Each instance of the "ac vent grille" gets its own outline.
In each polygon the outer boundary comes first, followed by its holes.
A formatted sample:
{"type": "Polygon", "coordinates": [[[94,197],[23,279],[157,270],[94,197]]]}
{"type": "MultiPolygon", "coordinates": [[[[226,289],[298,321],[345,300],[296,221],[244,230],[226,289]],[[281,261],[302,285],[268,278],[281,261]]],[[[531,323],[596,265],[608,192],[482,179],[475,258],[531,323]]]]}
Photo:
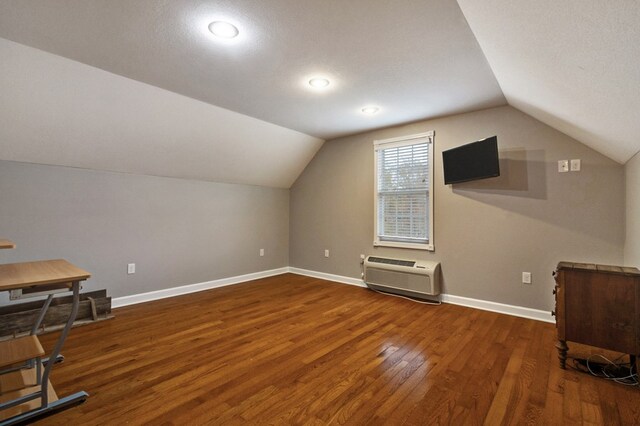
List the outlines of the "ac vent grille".
{"type": "Polygon", "coordinates": [[[414,267],[416,263],[415,261],[410,261],[394,259],[383,258],[370,256],[368,259],[369,262],[375,263],[390,264],[394,265],[410,267],[414,267]]]}
{"type": "Polygon", "coordinates": [[[422,260],[406,260],[369,256],[363,261],[364,282],[372,289],[414,297],[438,296],[440,293],[440,265],[438,262],[422,260]]]}

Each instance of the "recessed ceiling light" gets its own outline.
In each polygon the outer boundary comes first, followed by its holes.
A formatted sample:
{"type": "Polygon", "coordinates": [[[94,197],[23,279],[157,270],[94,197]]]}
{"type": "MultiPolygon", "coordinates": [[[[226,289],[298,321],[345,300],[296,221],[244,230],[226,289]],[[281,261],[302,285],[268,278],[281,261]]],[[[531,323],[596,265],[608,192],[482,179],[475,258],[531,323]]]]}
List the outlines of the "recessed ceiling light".
{"type": "Polygon", "coordinates": [[[221,21],[215,21],[210,23],[208,28],[216,36],[229,39],[238,36],[239,32],[238,28],[231,24],[227,22],[221,21]]]}
{"type": "Polygon", "coordinates": [[[378,111],[379,113],[379,107],[371,106],[366,107],[362,108],[361,112],[368,115],[372,115],[377,113],[378,111]]]}
{"type": "Polygon", "coordinates": [[[322,78],[311,78],[313,79],[309,80],[309,85],[315,88],[326,88],[330,83],[328,79],[322,78]]]}

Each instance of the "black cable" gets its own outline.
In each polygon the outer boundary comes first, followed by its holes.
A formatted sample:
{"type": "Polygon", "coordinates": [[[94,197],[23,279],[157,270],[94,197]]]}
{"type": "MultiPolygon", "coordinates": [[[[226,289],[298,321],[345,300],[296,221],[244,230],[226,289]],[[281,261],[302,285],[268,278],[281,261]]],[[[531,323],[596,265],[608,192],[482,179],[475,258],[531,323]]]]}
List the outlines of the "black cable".
{"type": "Polygon", "coordinates": [[[625,356],[623,355],[612,361],[600,354],[595,354],[586,359],[576,358],[573,359],[573,369],[596,377],[614,381],[614,382],[629,386],[639,386],[640,382],[638,377],[638,373],[635,369],[635,362],[630,355],[630,362],[626,363],[622,362],[618,362],[625,356]],[[591,359],[598,357],[607,362],[596,362],[591,359]]]}

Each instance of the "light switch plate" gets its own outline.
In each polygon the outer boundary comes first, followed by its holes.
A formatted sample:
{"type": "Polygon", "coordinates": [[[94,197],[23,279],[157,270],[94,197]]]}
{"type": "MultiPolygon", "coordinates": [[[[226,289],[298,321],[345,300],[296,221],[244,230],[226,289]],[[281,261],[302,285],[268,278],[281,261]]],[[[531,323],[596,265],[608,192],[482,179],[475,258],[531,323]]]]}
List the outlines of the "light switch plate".
{"type": "Polygon", "coordinates": [[[570,170],[573,171],[580,171],[581,169],[581,160],[579,159],[572,159],[570,162],[570,170]]]}

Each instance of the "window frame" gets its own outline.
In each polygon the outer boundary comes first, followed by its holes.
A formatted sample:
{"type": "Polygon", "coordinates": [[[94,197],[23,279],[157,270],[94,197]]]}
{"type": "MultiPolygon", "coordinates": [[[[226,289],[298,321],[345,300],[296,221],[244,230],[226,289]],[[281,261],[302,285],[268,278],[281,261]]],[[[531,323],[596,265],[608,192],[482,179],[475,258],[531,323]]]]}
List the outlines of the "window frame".
{"type": "Polygon", "coordinates": [[[373,141],[374,149],[374,235],[373,246],[403,248],[434,251],[434,231],[433,227],[434,197],[433,189],[434,183],[434,148],[434,131],[427,132],[386,139],[373,141]],[[379,150],[414,145],[424,143],[429,144],[428,153],[428,175],[429,183],[427,191],[428,197],[428,240],[426,243],[417,243],[398,241],[390,241],[381,239],[378,230],[379,221],[378,214],[378,174],[379,150]]]}

